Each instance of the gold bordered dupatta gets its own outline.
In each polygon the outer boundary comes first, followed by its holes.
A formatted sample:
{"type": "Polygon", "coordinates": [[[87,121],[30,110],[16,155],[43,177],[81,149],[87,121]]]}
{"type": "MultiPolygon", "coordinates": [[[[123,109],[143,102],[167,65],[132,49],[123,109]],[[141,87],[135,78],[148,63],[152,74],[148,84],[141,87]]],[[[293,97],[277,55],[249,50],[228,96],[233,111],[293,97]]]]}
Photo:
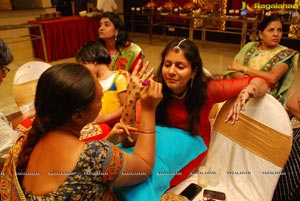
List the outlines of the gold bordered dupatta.
{"type": "Polygon", "coordinates": [[[288,70],[277,83],[273,86],[271,86],[269,93],[277,99],[283,104],[286,100],[287,94],[294,80],[297,73],[298,63],[298,58],[299,56],[297,52],[284,46],[278,45],[276,47],[261,53],[257,53],[258,43],[248,50],[244,59],[244,64],[249,66],[249,68],[268,72],[272,70],[277,64],[285,62],[290,59],[291,59],[290,65],[288,70]]]}
{"type": "Polygon", "coordinates": [[[19,124],[16,130],[19,132],[19,136],[17,137],[16,141],[9,151],[9,154],[5,161],[2,172],[1,171],[0,182],[0,189],[1,201],[26,201],[26,198],[24,194],[20,184],[18,180],[18,176],[16,170],[16,163],[24,141],[26,134],[30,129],[31,126],[27,127],[25,126],[27,125],[23,125],[19,124]]]}

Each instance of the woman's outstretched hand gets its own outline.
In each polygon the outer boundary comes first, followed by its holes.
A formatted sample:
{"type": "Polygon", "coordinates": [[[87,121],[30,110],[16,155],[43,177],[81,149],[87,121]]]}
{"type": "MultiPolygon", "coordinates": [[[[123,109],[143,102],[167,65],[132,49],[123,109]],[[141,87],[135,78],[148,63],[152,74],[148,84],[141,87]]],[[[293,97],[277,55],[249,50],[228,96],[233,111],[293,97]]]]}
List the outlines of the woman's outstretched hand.
{"type": "Polygon", "coordinates": [[[269,88],[269,82],[266,80],[259,77],[252,79],[246,87],[239,93],[238,97],[232,107],[226,119],[225,118],[225,122],[227,122],[232,119],[231,123],[234,124],[239,118],[240,112],[245,109],[245,106],[247,102],[248,102],[250,98],[262,96],[266,94],[268,92],[269,88]]]}
{"type": "MultiPolygon", "coordinates": [[[[146,87],[151,84],[149,80],[153,78],[153,74],[154,70],[152,69],[148,70],[149,62],[148,60],[143,66],[139,72],[138,69],[140,68],[135,68],[130,77],[129,82],[127,88],[127,92],[126,101],[123,107],[123,109],[120,122],[124,125],[124,129],[127,139],[130,143],[134,142],[136,138],[133,134],[132,136],[131,133],[128,128],[130,128],[135,127],[136,119],[135,121],[136,115],[135,109],[136,103],[136,102],[140,97],[141,92],[143,88],[147,88],[146,87]]],[[[141,59],[137,64],[139,67],[142,61],[141,59]]]]}
{"type": "Polygon", "coordinates": [[[250,100],[249,99],[253,97],[253,94],[248,92],[246,87],[240,93],[238,96],[238,97],[234,103],[226,119],[225,118],[225,122],[227,122],[231,120],[231,124],[234,124],[237,120],[238,122],[239,118],[240,112],[244,110],[245,108],[246,103],[250,100]]]}
{"type": "Polygon", "coordinates": [[[108,140],[114,144],[117,144],[122,142],[126,139],[127,139],[131,142],[134,142],[134,139],[131,138],[131,133],[137,132],[138,129],[133,127],[131,127],[121,123],[116,123],[112,129],[109,134],[105,139],[106,140],[108,140]]]}

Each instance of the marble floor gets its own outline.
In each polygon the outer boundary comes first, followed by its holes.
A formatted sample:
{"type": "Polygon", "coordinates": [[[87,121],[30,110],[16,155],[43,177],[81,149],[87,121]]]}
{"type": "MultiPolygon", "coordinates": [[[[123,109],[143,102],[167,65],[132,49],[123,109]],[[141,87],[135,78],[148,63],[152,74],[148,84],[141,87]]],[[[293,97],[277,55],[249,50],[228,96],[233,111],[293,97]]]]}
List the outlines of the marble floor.
{"type": "MultiPolygon", "coordinates": [[[[7,75],[0,87],[0,111],[7,115],[18,111],[18,108],[15,102],[13,95],[12,86],[14,75],[16,71],[19,67],[27,62],[40,59],[35,58],[33,54],[31,43],[30,41],[22,41],[24,42],[9,43],[8,45],[12,52],[15,58],[15,59],[11,65],[10,64],[11,70],[7,75]]],[[[215,73],[223,73],[226,69],[227,65],[233,60],[234,56],[238,51],[240,47],[240,44],[221,43],[206,41],[206,46],[202,47],[200,40],[194,40],[198,47],[203,61],[203,67],[207,68],[210,72],[215,73]]],[[[163,49],[167,41],[173,37],[169,36],[166,38],[162,38],[161,35],[154,35],[150,45],[147,34],[136,33],[130,36],[132,40],[141,46],[145,55],[145,59],[150,61],[150,66],[157,67],[160,61],[160,53],[163,49]]],[[[57,63],[68,62],[75,62],[74,57],[65,59],[49,63],[52,65],[57,63]]]]}

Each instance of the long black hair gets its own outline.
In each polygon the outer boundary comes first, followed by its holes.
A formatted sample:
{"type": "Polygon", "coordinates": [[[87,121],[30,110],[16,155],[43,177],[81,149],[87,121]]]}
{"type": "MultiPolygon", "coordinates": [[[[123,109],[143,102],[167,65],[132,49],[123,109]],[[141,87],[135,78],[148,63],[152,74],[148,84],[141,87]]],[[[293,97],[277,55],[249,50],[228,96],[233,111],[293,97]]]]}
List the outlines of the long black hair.
{"type": "MultiPolygon", "coordinates": [[[[39,140],[47,133],[58,128],[68,122],[72,120],[72,115],[83,110],[86,110],[91,104],[95,98],[96,94],[95,81],[89,70],[80,64],[74,63],[64,63],[55,65],[47,69],[41,76],[38,81],[35,98],[35,105],[36,115],[31,129],[27,135],[22,147],[17,164],[17,172],[25,172],[31,152],[39,140]]],[[[20,181],[22,180],[22,176],[19,177],[20,181]]]]}
{"type": "Polygon", "coordinates": [[[169,41],[161,54],[161,60],[158,71],[157,78],[162,84],[163,88],[162,90],[163,94],[163,99],[159,104],[156,111],[156,118],[157,124],[164,126],[168,126],[168,114],[167,107],[170,100],[172,92],[167,86],[162,76],[162,67],[164,66],[164,62],[165,58],[169,51],[175,51],[175,47],[179,45],[180,50],[183,51],[185,58],[191,63],[192,71],[196,73],[193,80],[194,81],[190,80],[188,84],[187,94],[184,98],[184,103],[187,109],[189,126],[188,131],[192,134],[198,134],[197,125],[200,121],[200,108],[204,105],[206,97],[207,83],[208,77],[203,74],[202,62],[198,48],[193,42],[187,39],[183,40],[178,39],[174,39],[169,41]]]}

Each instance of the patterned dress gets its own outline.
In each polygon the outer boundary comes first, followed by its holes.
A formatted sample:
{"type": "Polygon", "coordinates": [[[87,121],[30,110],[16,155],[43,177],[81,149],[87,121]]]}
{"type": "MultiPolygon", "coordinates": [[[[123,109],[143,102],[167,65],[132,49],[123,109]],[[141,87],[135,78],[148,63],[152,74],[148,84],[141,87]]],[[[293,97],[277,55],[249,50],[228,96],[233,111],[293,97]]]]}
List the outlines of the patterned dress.
{"type": "MultiPolygon", "coordinates": [[[[117,200],[109,184],[115,180],[122,170],[124,159],[123,155],[120,149],[107,141],[90,141],[85,144],[80,155],[80,157],[75,167],[72,172],[64,172],[69,175],[65,181],[55,190],[52,192],[42,196],[38,196],[34,195],[22,188],[18,180],[16,169],[16,163],[25,135],[21,133],[16,142],[10,151],[9,156],[6,160],[0,178],[0,193],[2,201],[15,200],[95,200],[117,200]]],[[[64,174],[61,172],[50,172],[54,176],[64,174]]]]}

